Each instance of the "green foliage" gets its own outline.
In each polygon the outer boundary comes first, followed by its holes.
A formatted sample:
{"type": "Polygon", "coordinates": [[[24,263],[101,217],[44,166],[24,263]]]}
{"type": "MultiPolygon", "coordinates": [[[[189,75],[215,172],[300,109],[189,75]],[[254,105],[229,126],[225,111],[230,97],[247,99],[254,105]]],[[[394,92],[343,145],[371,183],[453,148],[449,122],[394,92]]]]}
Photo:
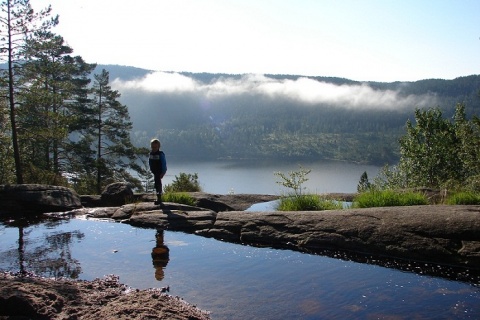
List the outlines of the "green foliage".
{"type": "Polygon", "coordinates": [[[198,181],[198,174],[196,173],[192,174],[188,173],[180,173],[178,177],[176,174],[174,181],[171,184],[164,186],[164,193],[179,192],[197,192],[202,190],[198,181]]]}
{"type": "Polygon", "coordinates": [[[387,207],[390,206],[406,206],[423,205],[428,204],[428,200],[426,196],[420,193],[414,192],[399,192],[392,190],[371,190],[360,194],[356,196],[352,205],[353,208],[387,207]]]}
{"type": "MultiPolygon", "coordinates": [[[[469,190],[473,192],[480,192],[480,174],[476,175],[474,175],[467,177],[462,185],[465,190],[469,190]]],[[[461,188],[456,188],[457,190],[461,188]]]]}
{"type": "Polygon", "coordinates": [[[340,203],[333,200],[325,199],[317,195],[311,194],[305,194],[303,195],[296,195],[281,197],[277,208],[275,208],[279,211],[316,211],[329,210],[342,209],[343,205],[340,203]]]}
{"type": "Polygon", "coordinates": [[[465,106],[458,103],[452,121],[444,118],[442,112],[437,108],[422,111],[417,109],[415,113],[415,125],[407,120],[407,134],[400,139],[401,158],[398,165],[391,168],[385,166],[376,179],[374,184],[377,189],[396,189],[422,187],[435,189],[450,188],[476,188],[480,186],[478,182],[480,174],[480,119],[475,116],[470,120],[466,120],[465,106]]]}
{"type": "Polygon", "coordinates": [[[480,194],[472,192],[466,191],[465,192],[461,192],[455,193],[447,197],[446,202],[446,204],[453,205],[480,205],[480,194]]]}
{"type": "Polygon", "coordinates": [[[420,187],[438,188],[447,180],[457,178],[458,159],[457,138],[455,132],[454,127],[448,119],[444,119],[442,113],[439,109],[435,108],[426,111],[422,111],[418,109],[415,112],[416,123],[415,127],[410,121],[407,121],[407,134],[400,139],[401,161],[401,167],[404,171],[408,179],[406,187],[420,187]]]}
{"type": "Polygon", "coordinates": [[[191,206],[195,206],[196,204],[196,200],[186,193],[180,192],[168,192],[162,195],[162,201],[166,202],[170,202],[189,205],[191,206]]]}
{"type": "Polygon", "coordinates": [[[302,184],[308,180],[307,175],[312,171],[302,168],[304,167],[300,166],[300,170],[296,171],[290,171],[287,175],[281,172],[275,172],[274,174],[282,179],[281,181],[277,181],[276,183],[293,190],[295,196],[298,196],[302,194],[302,184]]]}
{"type": "Polygon", "coordinates": [[[378,190],[395,189],[399,189],[406,188],[407,184],[405,174],[402,170],[400,170],[398,165],[396,166],[391,166],[387,165],[383,166],[376,177],[374,179],[372,186],[372,188],[378,190]]]}

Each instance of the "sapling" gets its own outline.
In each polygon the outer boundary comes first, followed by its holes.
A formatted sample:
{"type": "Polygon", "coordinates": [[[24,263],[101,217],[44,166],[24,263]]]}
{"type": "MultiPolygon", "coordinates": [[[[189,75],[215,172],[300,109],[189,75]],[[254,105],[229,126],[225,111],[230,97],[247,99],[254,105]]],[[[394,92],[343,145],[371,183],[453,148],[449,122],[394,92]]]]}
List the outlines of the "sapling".
{"type": "Polygon", "coordinates": [[[282,180],[275,183],[280,184],[285,187],[293,190],[295,196],[297,197],[301,195],[302,193],[302,186],[303,183],[309,180],[306,176],[312,171],[304,168],[300,164],[300,170],[296,171],[290,171],[287,175],[281,172],[274,172],[274,175],[279,176],[282,180]]]}

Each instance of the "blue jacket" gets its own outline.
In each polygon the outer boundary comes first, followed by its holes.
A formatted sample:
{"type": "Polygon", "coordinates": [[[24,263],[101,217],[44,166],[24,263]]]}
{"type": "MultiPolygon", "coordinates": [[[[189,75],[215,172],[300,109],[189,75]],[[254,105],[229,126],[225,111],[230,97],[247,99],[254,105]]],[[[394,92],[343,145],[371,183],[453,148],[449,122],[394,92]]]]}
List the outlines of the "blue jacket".
{"type": "Polygon", "coordinates": [[[164,152],[159,150],[160,151],[154,152],[150,152],[149,157],[149,165],[151,172],[155,175],[163,175],[166,173],[167,169],[166,158],[164,152]]]}

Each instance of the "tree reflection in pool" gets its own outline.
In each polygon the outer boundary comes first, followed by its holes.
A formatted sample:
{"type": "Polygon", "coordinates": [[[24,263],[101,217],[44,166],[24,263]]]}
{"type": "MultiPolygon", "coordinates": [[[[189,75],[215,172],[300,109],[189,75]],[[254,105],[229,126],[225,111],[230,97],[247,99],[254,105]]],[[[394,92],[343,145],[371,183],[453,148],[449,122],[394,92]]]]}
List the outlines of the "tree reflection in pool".
{"type": "MultiPolygon", "coordinates": [[[[212,311],[212,319],[305,319],[428,318],[480,319],[480,290],[477,278],[464,277],[466,281],[454,281],[439,277],[425,275],[413,265],[411,272],[317,255],[312,255],[293,251],[251,247],[228,243],[184,233],[138,228],[129,225],[100,220],[72,219],[21,224],[12,221],[0,224],[0,270],[32,272],[49,277],[66,277],[90,280],[109,274],[120,275],[120,281],[134,288],[170,287],[169,294],[179,296],[202,309],[212,311]]],[[[432,266],[424,265],[426,270],[432,266]]]]}

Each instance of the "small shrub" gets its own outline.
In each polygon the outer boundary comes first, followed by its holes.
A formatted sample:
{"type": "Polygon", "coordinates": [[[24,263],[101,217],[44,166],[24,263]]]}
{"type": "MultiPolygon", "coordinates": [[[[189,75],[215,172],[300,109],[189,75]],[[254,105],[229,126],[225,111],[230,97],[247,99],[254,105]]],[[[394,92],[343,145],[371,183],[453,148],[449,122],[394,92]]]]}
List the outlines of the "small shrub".
{"type": "Polygon", "coordinates": [[[279,204],[276,210],[281,211],[318,211],[327,210],[342,209],[343,205],[340,203],[333,200],[324,199],[316,195],[308,194],[306,195],[299,195],[287,196],[280,198],[279,204]]]}
{"type": "Polygon", "coordinates": [[[164,189],[164,193],[175,192],[197,192],[202,190],[198,181],[198,173],[190,174],[184,173],[180,173],[179,176],[175,176],[175,180],[170,184],[165,186],[164,189]]]}
{"type": "Polygon", "coordinates": [[[196,202],[194,198],[193,198],[189,195],[185,193],[179,192],[170,192],[162,195],[162,201],[165,202],[171,202],[175,203],[184,204],[192,206],[196,206],[196,202]]]}
{"type": "Polygon", "coordinates": [[[273,174],[281,178],[281,181],[277,181],[276,183],[288,188],[292,189],[296,197],[302,195],[302,188],[303,190],[302,184],[308,180],[307,175],[312,171],[308,169],[304,169],[301,165],[299,171],[292,171],[288,173],[288,176],[281,172],[276,172],[273,174]]]}
{"type": "Polygon", "coordinates": [[[397,192],[393,190],[386,190],[380,191],[376,190],[372,190],[360,194],[356,196],[352,205],[353,208],[387,207],[390,206],[406,206],[423,205],[428,204],[428,200],[426,196],[420,193],[414,192],[397,192]]]}
{"type": "Polygon", "coordinates": [[[449,196],[446,201],[446,204],[453,205],[479,205],[480,203],[480,195],[476,193],[472,192],[459,192],[449,196]]]}

